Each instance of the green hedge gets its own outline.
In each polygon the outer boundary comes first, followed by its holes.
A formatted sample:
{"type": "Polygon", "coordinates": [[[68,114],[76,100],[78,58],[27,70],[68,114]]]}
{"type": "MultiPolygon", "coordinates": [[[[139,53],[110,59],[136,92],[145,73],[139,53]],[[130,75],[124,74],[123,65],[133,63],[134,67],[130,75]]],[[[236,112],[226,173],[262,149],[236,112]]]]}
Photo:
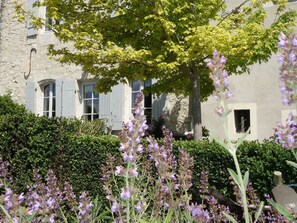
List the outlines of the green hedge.
{"type": "MultiPolygon", "coordinates": [[[[11,165],[11,170],[17,190],[24,190],[28,184],[32,183],[32,172],[33,168],[39,169],[40,173],[44,176],[49,168],[53,168],[61,179],[69,181],[73,186],[76,192],[87,191],[93,195],[98,193],[101,194],[102,190],[100,179],[102,175],[100,171],[102,165],[106,164],[106,154],[111,153],[118,156],[119,139],[111,136],[106,136],[96,137],[93,135],[104,134],[104,127],[101,122],[95,129],[88,123],[86,129],[79,120],[69,120],[61,118],[53,118],[39,117],[27,112],[24,107],[16,104],[11,100],[9,96],[0,96],[0,156],[9,161],[11,165]]],[[[259,195],[263,196],[266,193],[270,193],[273,186],[273,171],[277,170],[282,172],[285,183],[297,183],[297,171],[286,164],[285,160],[295,160],[290,151],[284,149],[274,142],[267,142],[263,143],[255,142],[244,142],[238,151],[239,160],[243,171],[250,170],[250,178],[259,195]]],[[[230,155],[220,146],[214,142],[204,141],[199,142],[189,141],[177,141],[173,143],[176,154],[181,147],[189,151],[194,158],[195,164],[193,175],[194,181],[193,193],[197,196],[200,174],[201,170],[205,170],[209,172],[209,176],[210,186],[229,196],[233,193],[230,183],[227,168],[234,168],[233,161],[230,155]]]]}
{"type": "MultiPolygon", "coordinates": [[[[244,142],[238,150],[238,155],[240,164],[243,171],[249,170],[250,174],[250,179],[253,184],[253,186],[259,196],[263,199],[265,194],[270,194],[273,187],[273,173],[275,170],[282,171],[284,182],[288,184],[297,182],[297,170],[287,165],[285,161],[288,160],[295,160],[291,152],[284,149],[274,142],[270,141],[260,143],[256,141],[251,142],[244,142]]],[[[192,154],[194,158],[195,166],[193,175],[194,181],[194,193],[198,194],[197,185],[199,184],[200,174],[202,170],[209,171],[209,181],[211,187],[232,198],[233,191],[230,184],[229,175],[227,171],[227,168],[235,169],[232,158],[227,151],[215,142],[203,141],[198,143],[193,141],[178,141],[174,143],[175,150],[179,147],[183,147],[192,154]]]]}
{"type": "Polygon", "coordinates": [[[68,136],[64,138],[64,143],[59,149],[59,156],[53,157],[53,163],[52,167],[57,173],[58,177],[69,182],[73,186],[76,193],[84,191],[88,191],[92,195],[102,195],[102,189],[101,182],[100,178],[102,177],[101,169],[102,165],[106,165],[106,158],[108,153],[119,155],[118,146],[119,148],[119,140],[117,137],[109,136],[93,137],[95,136],[68,136]]]}

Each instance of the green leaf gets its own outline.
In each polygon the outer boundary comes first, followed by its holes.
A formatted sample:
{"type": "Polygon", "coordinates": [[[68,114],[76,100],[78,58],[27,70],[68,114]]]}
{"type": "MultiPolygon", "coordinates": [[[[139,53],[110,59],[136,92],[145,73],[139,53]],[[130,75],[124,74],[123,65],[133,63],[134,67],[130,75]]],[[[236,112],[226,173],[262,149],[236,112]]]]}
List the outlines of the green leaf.
{"type": "Polygon", "coordinates": [[[140,223],[150,223],[148,221],[142,219],[141,218],[140,223]]]}
{"type": "Polygon", "coordinates": [[[164,223],[170,223],[171,221],[172,216],[174,212],[174,210],[170,210],[170,211],[167,215],[165,219],[164,223]]]}
{"type": "Polygon", "coordinates": [[[248,184],[249,178],[249,171],[246,171],[244,177],[243,182],[244,186],[243,184],[245,191],[246,189],[248,184]]]}
{"type": "Polygon", "coordinates": [[[12,220],[12,217],[11,216],[6,210],[3,206],[3,205],[0,204],[0,207],[4,213],[8,218],[12,220]]]}
{"type": "Polygon", "coordinates": [[[227,168],[228,171],[231,176],[236,184],[237,184],[240,189],[241,187],[241,186],[239,182],[239,178],[238,175],[232,170],[233,169],[227,168]]]}
{"type": "Polygon", "coordinates": [[[290,161],[286,161],[287,164],[293,166],[295,168],[297,168],[297,163],[290,161]]]}
{"type": "Polygon", "coordinates": [[[236,150],[245,139],[250,132],[250,127],[237,141],[235,146],[236,150]]]}
{"type": "Polygon", "coordinates": [[[256,223],[259,217],[262,212],[264,206],[264,202],[262,201],[261,200],[260,205],[256,213],[255,214],[255,218],[254,223],[256,223]]]}
{"type": "Polygon", "coordinates": [[[290,221],[293,222],[295,221],[294,217],[292,215],[286,208],[272,200],[268,200],[269,203],[281,214],[290,221]]]}
{"type": "Polygon", "coordinates": [[[223,213],[223,214],[227,219],[233,223],[237,223],[235,219],[230,215],[224,212],[223,213]]]}

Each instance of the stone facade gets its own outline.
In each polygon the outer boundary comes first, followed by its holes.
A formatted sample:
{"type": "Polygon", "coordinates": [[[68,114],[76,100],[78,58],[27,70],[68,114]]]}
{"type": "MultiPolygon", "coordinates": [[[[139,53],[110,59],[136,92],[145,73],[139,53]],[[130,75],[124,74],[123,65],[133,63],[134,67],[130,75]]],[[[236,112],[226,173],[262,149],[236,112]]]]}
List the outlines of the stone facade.
{"type": "MultiPolygon", "coordinates": [[[[10,91],[13,99],[19,103],[26,104],[26,85],[29,81],[36,83],[35,91],[36,102],[34,105],[34,111],[38,114],[42,115],[42,89],[40,86],[48,80],[56,80],[62,78],[74,80],[76,81],[74,92],[76,96],[74,103],[76,105],[76,109],[73,114],[77,117],[81,117],[82,113],[81,105],[82,101],[80,97],[81,91],[81,83],[88,81],[92,81],[92,77],[83,74],[82,70],[78,67],[74,65],[62,65],[47,57],[47,48],[49,44],[61,44],[55,38],[52,31],[38,30],[38,35],[31,37],[27,37],[26,30],[26,22],[20,23],[16,20],[13,1],[9,0],[1,0],[0,21],[0,73],[1,77],[0,86],[0,95],[10,91]]],[[[278,86],[278,63],[274,55],[269,62],[265,64],[257,65],[252,66],[250,74],[230,77],[230,90],[234,93],[235,97],[230,100],[228,106],[234,110],[230,115],[228,121],[228,133],[231,139],[235,139],[241,135],[236,128],[236,124],[235,118],[237,111],[244,110],[249,110],[249,124],[252,130],[248,138],[262,140],[268,138],[273,135],[273,129],[279,121],[283,120],[289,109],[281,105],[281,98],[278,86]]],[[[153,97],[153,117],[156,118],[163,114],[167,117],[167,126],[176,133],[182,134],[191,130],[191,121],[189,117],[189,103],[187,97],[177,96],[170,94],[157,97],[153,97]]],[[[220,119],[213,113],[217,103],[210,97],[208,101],[202,104],[202,121],[204,126],[214,135],[223,139],[224,135],[220,119]]],[[[123,116],[119,118],[111,115],[110,119],[118,118],[121,121],[127,121],[131,113],[131,86],[127,85],[123,85],[120,92],[122,96],[121,103],[123,116]]],[[[297,2],[287,3],[291,9],[297,10],[297,2]]],[[[267,5],[267,11],[272,12],[276,9],[271,5],[267,5]]],[[[229,0],[230,5],[237,5],[238,0],[229,0]]],[[[39,10],[39,16],[45,16],[45,10],[39,10]]],[[[26,0],[17,0],[23,2],[26,6],[26,0]]],[[[267,19],[273,20],[272,16],[267,19]]],[[[110,108],[114,105],[110,103],[110,108]]]]}

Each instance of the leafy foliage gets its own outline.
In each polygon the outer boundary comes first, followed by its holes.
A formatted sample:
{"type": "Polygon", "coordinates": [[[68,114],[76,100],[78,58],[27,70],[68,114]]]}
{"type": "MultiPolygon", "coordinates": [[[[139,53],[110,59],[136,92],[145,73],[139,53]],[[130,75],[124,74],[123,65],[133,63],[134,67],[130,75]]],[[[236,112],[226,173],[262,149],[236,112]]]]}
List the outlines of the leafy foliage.
{"type": "MultiPolygon", "coordinates": [[[[62,42],[71,42],[70,46],[49,46],[49,55],[62,63],[71,63],[82,66],[85,73],[92,74],[98,79],[97,88],[100,92],[109,92],[112,87],[120,82],[124,83],[136,79],[148,80],[153,77],[159,81],[146,90],[159,94],[164,93],[170,93],[190,95],[193,117],[194,139],[202,138],[200,102],[206,99],[213,91],[212,81],[209,77],[209,71],[203,61],[211,56],[215,49],[219,51],[229,59],[227,69],[230,74],[238,74],[249,71],[250,65],[267,61],[277,49],[277,37],[281,31],[286,31],[295,25],[296,12],[291,10],[285,10],[285,0],[274,0],[277,9],[274,22],[268,26],[266,22],[267,13],[262,6],[271,0],[241,1],[232,11],[227,11],[227,3],[223,0],[177,0],[173,1],[163,0],[134,0],[113,1],[97,0],[86,1],[76,0],[47,0],[42,3],[38,1],[35,6],[46,6],[47,16],[63,23],[54,27],[55,36],[62,42]]],[[[24,12],[20,5],[16,3],[16,9],[20,19],[24,19],[24,12]]],[[[31,24],[37,28],[40,28],[40,18],[34,18],[31,24]]]]}

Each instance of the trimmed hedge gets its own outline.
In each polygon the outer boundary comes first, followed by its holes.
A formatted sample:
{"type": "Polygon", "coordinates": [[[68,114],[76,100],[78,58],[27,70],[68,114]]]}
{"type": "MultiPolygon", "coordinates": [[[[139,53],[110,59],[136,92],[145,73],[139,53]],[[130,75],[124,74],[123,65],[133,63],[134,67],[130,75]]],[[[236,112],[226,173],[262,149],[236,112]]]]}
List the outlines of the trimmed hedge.
{"type": "MultiPolygon", "coordinates": [[[[291,152],[284,149],[278,144],[271,141],[267,141],[263,143],[259,143],[258,141],[252,141],[250,142],[244,142],[238,150],[238,157],[242,171],[244,172],[249,170],[250,174],[250,179],[253,184],[253,186],[259,196],[264,200],[264,194],[270,194],[273,187],[273,172],[277,170],[283,173],[284,182],[288,184],[297,182],[297,170],[286,164],[285,160],[294,160],[294,157],[291,152]]],[[[230,184],[229,175],[227,168],[231,168],[235,170],[235,167],[231,155],[223,148],[218,144],[214,142],[204,141],[200,142],[188,141],[176,141],[174,144],[175,150],[179,147],[183,147],[190,152],[194,159],[195,164],[193,176],[194,189],[194,194],[198,193],[197,185],[199,185],[200,173],[204,170],[209,172],[209,181],[211,187],[232,198],[233,190],[230,184]]]]}
{"type": "MultiPolygon", "coordinates": [[[[119,138],[108,136],[95,137],[97,132],[104,133],[104,127],[94,128],[88,125],[87,130],[82,129],[84,125],[78,120],[69,120],[61,118],[54,118],[38,117],[31,113],[26,112],[24,107],[16,104],[7,96],[0,96],[0,156],[11,163],[11,172],[14,179],[16,190],[21,191],[26,189],[26,185],[30,185],[33,180],[33,168],[37,168],[43,177],[51,167],[62,180],[67,180],[73,185],[75,192],[87,191],[93,195],[97,194],[101,195],[102,189],[100,180],[101,176],[101,166],[106,163],[106,154],[111,153],[118,156],[119,138]],[[94,133],[93,129],[97,129],[94,133]]],[[[269,141],[262,143],[256,142],[244,142],[238,150],[239,161],[243,171],[250,170],[250,178],[258,194],[262,196],[266,193],[270,193],[273,186],[273,171],[277,170],[282,172],[285,183],[296,183],[297,179],[297,171],[286,164],[285,160],[294,160],[292,153],[282,148],[277,144],[269,141]]],[[[198,189],[200,174],[202,170],[209,171],[209,176],[210,186],[218,190],[225,195],[232,196],[233,191],[229,179],[227,168],[234,168],[233,161],[230,155],[219,145],[214,142],[204,141],[199,142],[191,141],[174,141],[174,151],[178,154],[178,148],[182,147],[189,151],[194,158],[195,165],[193,175],[193,181],[194,185],[193,190],[194,198],[198,193],[198,189]]]]}

